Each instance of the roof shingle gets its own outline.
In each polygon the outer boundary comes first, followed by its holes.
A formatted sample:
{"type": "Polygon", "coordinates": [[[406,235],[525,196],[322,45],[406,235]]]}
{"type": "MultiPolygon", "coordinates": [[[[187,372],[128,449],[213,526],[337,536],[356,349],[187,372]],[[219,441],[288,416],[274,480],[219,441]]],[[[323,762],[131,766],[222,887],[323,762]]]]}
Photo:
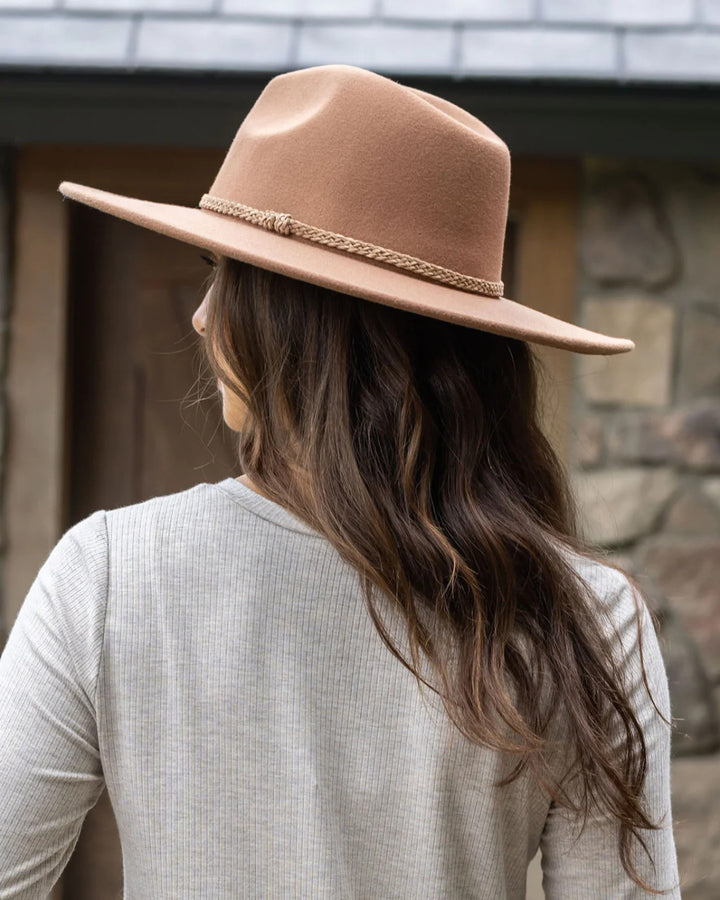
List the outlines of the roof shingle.
{"type": "Polygon", "coordinates": [[[0,67],[100,67],[129,72],[136,68],[215,71],[283,71],[298,67],[334,62],[362,65],[388,74],[412,72],[418,74],[556,79],[590,78],[619,81],[720,83],[720,0],[169,0],[167,0],[0,0],[0,67]]]}

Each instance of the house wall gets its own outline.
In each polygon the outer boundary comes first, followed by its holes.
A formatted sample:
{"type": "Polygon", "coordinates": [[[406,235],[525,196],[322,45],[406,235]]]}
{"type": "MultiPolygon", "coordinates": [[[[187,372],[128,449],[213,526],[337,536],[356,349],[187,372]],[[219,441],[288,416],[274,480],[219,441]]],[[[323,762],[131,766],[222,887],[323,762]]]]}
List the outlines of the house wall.
{"type": "MultiPolygon", "coordinates": [[[[6,385],[8,329],[8,321],[11,289],[10,270],[11,248],[11,191],[12,153],[9,148],[0,146],[0,612],[3,608],[4,600],[3,562],[6,542],[5,519],[5,492],[6,426],[6,385]]],[[[6,636],[0,615],[0,647],[4,646],[6,636]]]]}
{"type": "Polygon", "coordinates": [[[584,161],[578,241],[578,318],[589,327],[636,340],[636,349],[627,355],[604,358],[582,357],[576,363],[573,420],[573,475],[586,535],[635,574],[659,617],[676,729],[673,735],[673,785],[675,832],[686,897],[716,898],[720,874],[720,507],[720,163],[692,164],[678,162],[589,158],[584,161]]]}
{"type": "MultiPolygon", "coordinates": [[[[638,347],[630,354],[611,357],[575,357],[571,473],[584,515],[583,526],[588,536],[638,575],[662,621],[661,644],[666,659],[676,728],[673,740],[673,794],[675,831],[684,890],[699,900],[716,896],[720,870],[720,595],[720,235],[720,164],[595,157],[584,159],[579,211],[577,293],[577,320],[599,331],[634,338],[638,347]]],[[[12,153],[0,147],[0,508],[0,585],[4,552],[7,318],[10,293],[12,153]]]]}

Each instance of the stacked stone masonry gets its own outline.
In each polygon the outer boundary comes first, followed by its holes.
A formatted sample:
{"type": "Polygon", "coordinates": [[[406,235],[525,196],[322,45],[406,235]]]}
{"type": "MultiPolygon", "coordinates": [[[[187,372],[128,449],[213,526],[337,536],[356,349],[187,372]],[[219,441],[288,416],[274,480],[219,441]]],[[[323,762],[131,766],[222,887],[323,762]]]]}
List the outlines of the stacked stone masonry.
{"type": "Polygon", "coordinates": [[[580,320],[591,329],[634,339],[637,349],[623,356],[577,358],[571,466],[586,536],[636,576],[659,619],[661,645],[666,661],[672,701],[674,770],[684,773],[673,785],[676,829],[686,898],[720,897],[720,845],[704,840],[699,829],[716,833],[720,828],[720,534],[720,192],[720,165],[592,158],[585,160],[578,251],[580,320]],[[714,772],[714,784],[696,785],[692,773],[714,772]]]}
{"type": "MultiPolygon", "coordinates": [[[[2,588],[2,569],[5,547],[4,497],[6,446],[6,417],[7,413],[6,390],[6,345],[9,338],[8,321],[11,286],[10,280],[11,232],[11,168],[12,154],[8,148],[0,147],[0,612],[3,608],[4,600],[2,588]]],[[[5,646],[6,634],[0,625],[0,649],[5,646]]]]}

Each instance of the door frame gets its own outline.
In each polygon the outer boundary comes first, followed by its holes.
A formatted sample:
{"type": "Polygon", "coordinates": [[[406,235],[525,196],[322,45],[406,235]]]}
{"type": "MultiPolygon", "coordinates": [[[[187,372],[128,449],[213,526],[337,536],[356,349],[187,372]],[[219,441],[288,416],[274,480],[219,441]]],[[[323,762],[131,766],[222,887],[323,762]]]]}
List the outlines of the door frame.
{"type": "MultiPolygon", "coordinates": [[[[577,284],[579,208],[582,179],[582,159],[578,157],[556,157],[526,156],[513,161],[509,216],[516,221],[516,245],[514,249],[514,300],[569,322],[575,322],[577,284]]],[[[567,350],[540,345],[532,345],[541,365],[541,416],[544,430],[563,464],[567,466],[569,460],[575,355],[567,350]]]]}
{"type": "Polygon", "coordinates": [[[222,160],[222,150],[197,148],[167,150],[159,147],[131,147],[49,144],[22,146],[16,149],[13,283],[10,315],[7,369],[7,452],[5,474],[5,521],[3,630],[7,633],[38,570],[64,530],[68,500],[69,434],[67,424],[70,401],[67,378],[69,233],[71,202],[58,193],[58,184],[64,180],[93,185],[114,192],[194,205],[198,199],[187,194],[188,171],[215,171],[222,160]]]}

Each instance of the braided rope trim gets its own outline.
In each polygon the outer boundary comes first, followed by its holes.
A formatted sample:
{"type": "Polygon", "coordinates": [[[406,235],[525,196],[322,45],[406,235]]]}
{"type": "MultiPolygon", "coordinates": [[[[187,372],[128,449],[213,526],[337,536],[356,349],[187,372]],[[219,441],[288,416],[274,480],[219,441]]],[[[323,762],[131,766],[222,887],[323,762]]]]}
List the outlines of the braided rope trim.
{"type": "Polygon", "coordinates": [[[201,208],[241,218],[270,230],[286,235],[294,234],[322,244],[378,260],[452,286],[486,296],[501,298],[504,290],[504,282],[494,282],[462,274],[408,255],[312,226],[292,218],[289,214],[266,210],[261,210],[208,194],[203,194],[199,204],[201,208]]]}

